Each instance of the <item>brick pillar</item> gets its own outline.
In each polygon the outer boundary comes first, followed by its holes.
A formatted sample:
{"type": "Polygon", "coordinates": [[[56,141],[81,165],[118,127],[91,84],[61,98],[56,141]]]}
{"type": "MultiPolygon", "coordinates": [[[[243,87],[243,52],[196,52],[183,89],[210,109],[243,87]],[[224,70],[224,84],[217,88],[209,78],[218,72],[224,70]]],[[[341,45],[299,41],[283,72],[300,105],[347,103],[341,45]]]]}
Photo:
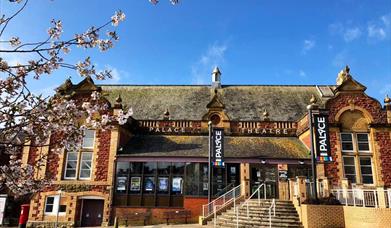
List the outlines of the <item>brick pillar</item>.
{"type": "Polygon", "coordinates": [[[307,198],[306,183],[306,177],[304,176],[299,176],[297,177],[298,187],[298,195],[300,198],[300,202],[304,202],[307,198]]]}
{"type": "Polygon", "coordinates": [[[387,112],[387,121],[390,125],[391,123],[391,103],[387,103],[386,105],[385,103],[385,108],[387,112]]]}
{"type": "Polygon", "coordinates": [[[250,195],[250,164],[248,163],[242,163],[241,162],[240,167],[241,176],[240,174],[241,181],[240,179],[241,187],[241,194],[245,196],[245,198],[248,198],[250,195]]]}

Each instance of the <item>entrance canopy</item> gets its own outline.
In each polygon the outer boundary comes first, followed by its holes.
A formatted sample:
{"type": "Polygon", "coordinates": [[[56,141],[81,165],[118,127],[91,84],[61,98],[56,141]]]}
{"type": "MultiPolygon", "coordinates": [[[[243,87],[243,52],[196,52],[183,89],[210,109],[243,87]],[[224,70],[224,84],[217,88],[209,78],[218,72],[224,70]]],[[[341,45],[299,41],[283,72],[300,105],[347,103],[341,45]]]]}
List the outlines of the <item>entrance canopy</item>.
{"type": "MultiPolygon", "coordinates": [[[[184,136],[162,135],[138,135],[131,138],[125,147],[121,148],[118,152],[118,156],[145,157],[208,157],[208,136],[184,136]]],[[[301,141],[295,137],[235,137],[225,136],[224,141],[224,152],[226,158],[255,158],[288,159],[306,159],[310,158],[309,151],[301,141]]]]}

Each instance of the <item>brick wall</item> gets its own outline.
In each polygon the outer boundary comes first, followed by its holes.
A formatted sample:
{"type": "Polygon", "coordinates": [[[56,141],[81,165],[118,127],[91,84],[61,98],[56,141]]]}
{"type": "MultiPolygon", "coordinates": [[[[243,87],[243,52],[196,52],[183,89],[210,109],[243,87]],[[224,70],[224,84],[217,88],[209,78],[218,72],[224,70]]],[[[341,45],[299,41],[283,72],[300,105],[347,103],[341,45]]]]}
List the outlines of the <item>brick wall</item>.
{"type": "Polygon", "coordinates": [[[329,228],[331,227],[336,228],[340,228],[345,227],[344,211],[342,206],[324,205],[306,205],[304,204],[300,207],[301,211],[301,219],[302,223],[305,228],[329,228]]]}
{"type": "Polygon", "coordinates": [[[362,108],[368,111],[371,115],[373,119],[373,123],[382,124],[386,124],[387,120],[386,111],[381,109],[382,108],[379,102],[363,94],[353,93],[355,94],[340,94],[335,98],[328,101],[326,106],[329,111],[329,122],[334,124],[336,115],[342,108],[350,106],[353,104],[358,107],[362,108]]]}
{"type": "Polygon", "coordinates": [[[375,135],[375,139],[379,147],[380,152],[381,166],[382,174],[385,187],[391,187],[391,139],[390,132],[377,132],[375,135]]]}
{"type": "Polygon", "coordinates": [[[99,130],[97,133],[97,137],[99,141],[96,161],[95,166],[95,181],[106,181],[107,179],[109,164],[110,156],[109,158],[110,152],[110,144],[111,132],[108,130],[99,130]]]}
{"type": "Polygon", "coordinates": [[[327,177],[331,179],[332,185],[338,185],[339,180],[338,171],[338,163],[337,146],[338,142],[339,144],[337,137],[337,133],[335,132],[330,131],[330,138],[331,154],[333,161],[334,162],[326,163],[325,166],[325,173],[327,177]]]}

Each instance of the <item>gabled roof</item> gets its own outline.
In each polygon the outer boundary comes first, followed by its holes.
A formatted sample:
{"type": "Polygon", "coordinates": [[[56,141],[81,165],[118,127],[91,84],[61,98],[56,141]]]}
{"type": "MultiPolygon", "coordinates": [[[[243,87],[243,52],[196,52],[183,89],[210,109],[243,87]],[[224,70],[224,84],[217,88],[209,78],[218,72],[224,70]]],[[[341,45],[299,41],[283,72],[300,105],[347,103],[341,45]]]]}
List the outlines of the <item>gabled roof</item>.
{"type": "MultiPolygon", "coordinates": [[[[331,97],[333,86],[317,86],[313,85],[305,86],[287,85],[287,86],[249,85],[223,85],[221,89],[218,89],[218,99],[215,100],[214,104],[220,103],[224,105],[224,111],[231,120],[254,121],[259,121],[263,120],[262,113],[267,110],[271,121],[295,121],[302,117],[307,111],[306,108],[312,95],[316,97],[321,108],[327,99],[331,97]]],[[[207,113],[207,106],[213,99],[214,91],[210,86],[204,85],[189,86],[177,85],[99,85],[102,89],[103,95],[114,105],[116,97],[120,94],[122,98],[122,104],[128,107],[132,107],[134,111],[134,118],[141,120],[157,120],[162,119],[162,115],[167,109],[170,110],[170,119],[177,120],[200,120],[203,115],[207,113]]]]}

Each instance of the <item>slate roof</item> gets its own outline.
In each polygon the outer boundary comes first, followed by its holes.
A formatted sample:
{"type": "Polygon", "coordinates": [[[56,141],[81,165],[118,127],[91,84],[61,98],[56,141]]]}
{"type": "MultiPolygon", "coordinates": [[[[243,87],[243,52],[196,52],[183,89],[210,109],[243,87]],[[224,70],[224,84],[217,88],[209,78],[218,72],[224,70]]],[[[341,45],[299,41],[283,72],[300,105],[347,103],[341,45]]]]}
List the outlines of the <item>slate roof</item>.
{"type": "MultiPolygon", "coordinates": [[[[225,112],[231,120],[253,121],[262,120],[262,114],[265,109],[268,111],[270,120],[277,121],[295,121],[302,117],[306,111],[306,107],[309,102],[311,95],[315,95],[321,107],[333,94],[332,90],[333,86],[288,86],[226,85],[217,91],[220,99],[225,104],[225,112]]],[[[103,93],[113,105],[116,98],[120,93],[122,100],[122,104],[126,107],[132,107],[134,111],[134,118],[141,120],[157,120],[162,119],[164,113],[168,108],[171,119],[180,120],[200,120],[207,111],[206,107],[213,97],[214,92],[209,85],[190,86],[170,85],[146,85],[142,86],[132,85],[100,85],[103,93]]]]}
{"type": "MultiPolygon", "coordinates": [[[[192,156],[201,157],[208,157],[208,136],[184,136],[162,135],[137,135],[131,138],[127,145],[118,152],[119,156],[132,156],[167,157],[167,156],[184,157],[192,156]]],[[[287,159],[300,159],[309,158],[309,151],[299,139],[295,137],[234,137],[226,136],[224,140],[224,145],[225,157],[234,158],[264,158],[287,159]]]]}

